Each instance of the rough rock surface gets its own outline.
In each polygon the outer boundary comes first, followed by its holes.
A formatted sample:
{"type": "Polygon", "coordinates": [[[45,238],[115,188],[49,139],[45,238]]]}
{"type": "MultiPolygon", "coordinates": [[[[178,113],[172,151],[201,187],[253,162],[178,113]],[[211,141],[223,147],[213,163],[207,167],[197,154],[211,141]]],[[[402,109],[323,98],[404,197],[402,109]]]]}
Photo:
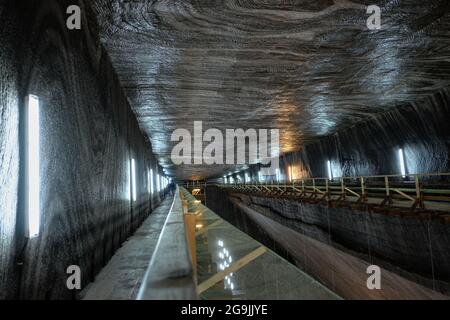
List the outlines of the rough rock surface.
{"type": "Polygon", "coordinates": [[[220,175],[228,167],[222,166],[173,166],[169,157],[173,144],[169,142],[172,131],[178,128],[192,129],[194,119],[204,121],[204,128],[280,128],[281,152],[297,151],[307,143],[373,117],[378,113],[417,101],[449,86],[450,60],[450,2],[446,0],[377,1],[382,13],[382,30],[368,30],[366,8],[374,1],[364,0],[254,1],[250,0],[203,1],[93,0],[93,7],[98,20],[102,42],[110,55],[140,125],[150,135],[154,151],[171,174],[180,179],[196,179],[220,175]]]}

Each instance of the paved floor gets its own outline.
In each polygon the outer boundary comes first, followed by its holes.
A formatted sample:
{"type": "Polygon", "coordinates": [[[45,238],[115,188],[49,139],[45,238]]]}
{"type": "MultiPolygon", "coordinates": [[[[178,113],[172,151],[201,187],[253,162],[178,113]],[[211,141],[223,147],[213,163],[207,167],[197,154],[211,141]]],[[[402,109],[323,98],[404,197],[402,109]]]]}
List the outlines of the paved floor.
{"type": "Polygon", "coordinates": [[[167,196],[160,206],[147,218],[143,224],[122,246],[114,255],[110,261],[100,272],[93,283],[89,284],[80,294],[81,299],[92,300],[118,300],[135,299],[140,287],[141,282],[149,263],[155,248],[168,213],[172,204],[173,197],[167,196]]]}

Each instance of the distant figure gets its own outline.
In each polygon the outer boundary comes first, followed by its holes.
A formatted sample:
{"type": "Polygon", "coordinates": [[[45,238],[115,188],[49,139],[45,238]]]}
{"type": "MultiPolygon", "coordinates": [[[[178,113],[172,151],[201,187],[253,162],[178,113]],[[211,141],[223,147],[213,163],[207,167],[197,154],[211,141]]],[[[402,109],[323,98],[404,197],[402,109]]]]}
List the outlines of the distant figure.
{"type": "Polygon", "coordinates": [[[171,195],[173,196],[175,192],[176,188],[176,184],[172,181],[169,183],[169,187],[168,185],[170,194],[171,195]]]}

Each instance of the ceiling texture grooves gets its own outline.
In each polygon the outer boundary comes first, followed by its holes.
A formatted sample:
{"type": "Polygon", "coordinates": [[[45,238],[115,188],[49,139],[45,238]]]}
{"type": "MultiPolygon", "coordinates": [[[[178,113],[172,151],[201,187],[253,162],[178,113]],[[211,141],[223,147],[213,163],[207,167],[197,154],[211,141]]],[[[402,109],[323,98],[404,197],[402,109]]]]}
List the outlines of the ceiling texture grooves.
{"type": "Polygon", "coordinates": [[[141,127],[150,137],[154,151],[169,174],[181,179],[204,178],[220,175],[230,168],[223,166],[193,165],[176,166],[171,163],[170,153],[174,144],[170,142],[170,134],[177,128],[192,129],[194,121],[203,121],[204,130],[211,128],[280,128],[281,152],[297,151],[305,144],[388,110],[429,95],[449,85],[450,61],[450,1],[444,0],[376,1],[382,10],[382,30],[369,30],[366,25],[367,15],[366,9],[373,1],[322,0],[286,1],[253,1],[249,0],[195,1],[93,0],[92,4],[100,30],[101,39],[109,54],[141,127]]]}

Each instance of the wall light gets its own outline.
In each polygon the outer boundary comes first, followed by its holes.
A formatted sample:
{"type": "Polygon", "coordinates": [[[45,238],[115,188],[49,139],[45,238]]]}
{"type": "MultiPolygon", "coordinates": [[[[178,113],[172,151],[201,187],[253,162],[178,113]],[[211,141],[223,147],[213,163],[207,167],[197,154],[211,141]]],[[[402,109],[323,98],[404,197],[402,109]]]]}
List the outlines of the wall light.
{"type": "Polygon", "coordinates": [[[26,100],[27,108],[27,132],[26,136],[27,162],[26,171],[27,175],[27,211],[28,235],[29,239],[38,236],[40,229],[40,172],[39,135],[39,98],[33,95],[29,95],[26,100]]]}
{"type": "Polygon", "coordinates": [[[151,191],[151,182],[150,169],[147,173],[147,190],[149,194],[153,193],[151,191]]]}
{"type": "Polygon", "coordinates": [[[405,178],[406,174],[405,162],[404,157],[404,152],[402,148],[401,147],[398,151],[400,167],[400,171],[403,178],[405,178]]]}
{"type": "Polygon", "coordinates": [[[331,165],[331,161],[329,160],[328,159],[327,164],[328,176],[329,180],[333,180],[332,170],[331,165]]]}
{"type": "Polygon", "coordinates": [[[154,184],[153,173],[153,169],[150,169],[150,184],[151,194],[155,193],[154,192],[154,184]]]}
{"type": "Polygon", "coordinates": [[[292,173],[292,167],[289,165],[288,169],[289,181],[292,181],[293,180],[292,173]]]}
{"type": "Polygon", "coordinates": [[[276,175],[276,181],[279,182],[280,180],[280,169],[278,168],[276,168],[276,173],[275,171],[276,175]]]}
{"type": "Polygon", "coordinates": [[[136,159],[132,158],[131,163],[131,169],[132,187],[132,197],[133,201],[135,201],[137,200],[136,187],[136,177],[135,164],[135,160],[136,159]]]}

